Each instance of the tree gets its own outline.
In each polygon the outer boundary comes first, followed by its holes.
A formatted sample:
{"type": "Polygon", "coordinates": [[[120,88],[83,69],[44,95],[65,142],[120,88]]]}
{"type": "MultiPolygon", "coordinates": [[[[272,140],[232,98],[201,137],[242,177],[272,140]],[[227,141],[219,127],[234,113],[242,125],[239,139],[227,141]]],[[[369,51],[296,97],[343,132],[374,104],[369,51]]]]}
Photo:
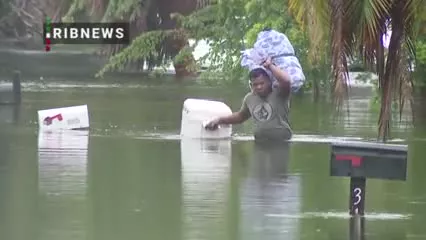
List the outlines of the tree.
{"type": "Polygon", "coordinates": [[[42,36],[43,27],[42,23],[46,15],[51,16],[55,22],[61,14],[62,16],[69,6],[70,2],[69,0],[0,0],[0,35],[4,38],[14,39],[22,45],[40,45],[42,44],[40,40],[42,36]]]}
{"type": "MultiPolygon", "coordinates": [[[[225,1],[210,1],[208,5],[193,12],[186,16],[174,13],[174,17],[177,21],[177,29],[185,33],[189,38],[197,40],[207,40],[211,50],[205,57],[200,59],[198,63],[203,65],[204,59],[208,61],[209,68],[202,74],[201,78],[212,77],[215,84],[219,84],[225,82],[246,83],[246,71],[241,68],[239,60],[243,49],[252,47],[256,39],[258,33],[266,27],[270,27],[286,34],[292,43],[305,72],[308,76],[306,87],[314,86],[314,92],[318,93],[321,87],[327,86],[326,77],[318,76],[326,74],[331,67],[323,44],[314,55],[309,51],[308,46],[309,38],[288,13],[287,8],[283,7],[282,0],[259,1],[255,0],[239,0],[225,1]],[[310,76],[312,72],[316,76],[310,76]]],[[[130,58],[137,58],[136,53],[141,50],[140,46],[148,46],[144,36],[140,36],[130,48],[126,49],[127,53],[120,54],[112,58],[109,64],[101,71],[117,69],[130,58]]],[[[186,47],[186,53],[192,50],[186,47]]],[[[155,52],[153,48],[148,48],[155,52]]],[[[146,47],[144,51],[149,49],[146,47]]]]}
{"type": "Polygon", "coordinates": [[[378,137],[384,141],[390,136],[391,106],[393,101],[397,101],[400,110],[402,110],[406,101],[412,102],[411,96],[413,87],[410,68],[412,62],[415,57],[416,50],[414,42],[416,38],[415,25],[419,18],[421,8],[425,5],[424,0],[359,0],[355,1],[337,0],[289,0],[289,7],[303,25],[308,27],[311,36],[316,36],[311,46],[314,51],[318,45],[328,38],[331,42],[331,53],[333,80],[333,91],[338,108],[340,107],[343,99],[347,95],[348,61],[356,56],[362,59],[367,69],[376,73],[379,78],[379,87],[381,102],[380,114],[378,124],[378,137]],[[390,27],[392,31],[389,48],[386,55],[382,42],[382,36],[390,27]]]}
{"type": "MultiPolygon", "coordinates": [[[[102,76],[105,71],[121,70],[125,68],[135,66],[139,71],[147,63],[149,69],[159,65],[163,65],[167,60],[172,59],[188,44],[188,39],[185,33],[176,28],[176,20],[171,17],[171,13],[179,13],[185,15],[189,14],[202,4],[203,0],[192,0],[188,1],[182,0],[104,0],[74,0],[64,20],[71,21],[79,18],[100,21],[126,21],[130,22],[131,38],[131,42],[129,46],[112,46],[100,52],[102,55],[111,56],[110,62],[102,69],[98,75],[102,76]]],[[[184,67],[192,62],[192,55],[187,55],[186,57],[174,62],[177,75],[187,75],[191,73],[184,67]]]]}

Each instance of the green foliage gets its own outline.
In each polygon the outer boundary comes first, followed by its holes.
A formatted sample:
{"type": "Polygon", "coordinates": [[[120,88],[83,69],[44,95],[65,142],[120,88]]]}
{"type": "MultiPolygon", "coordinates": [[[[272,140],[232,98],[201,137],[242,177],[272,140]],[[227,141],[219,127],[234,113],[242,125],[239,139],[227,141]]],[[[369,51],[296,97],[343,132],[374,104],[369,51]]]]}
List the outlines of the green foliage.
{"type": "Polygon", "coordinates": [[[423,6],[423,9],[419,9],[419,18],[417,22],[417,32],[418,32],[416,40],[416,49],[415,72],[415,79],[414,77],[415,82],[414,82],[417,87],[421,87],[422,88],[426,87],[426,78],[424,78],[424,77],[426,73],[426,26],[426,14],[424,14],[424,10],[426,10],[426,6],[423,6]]]}
{"type": "Polygon", "coordinates": [[[142,11],[147,11],[151,0],[110,0],[106,1],[102,0],[93,0],[89,1],[85,0],[73,0],[68,11],[63,18],[63,21],[68,22],[72,22],[78,20],[78,16],[85,15],[96,21],[100,20],[104,22],[120,20],[132,21],[136,19],[134,18],[141,15],[142,11]],[[106,5],[105,9],[101,8],[101,6],[106,5]]]}
{"type": "MultiPolygon", "coordinates": [[[[158,47],[165,38],[169,35],[174,33],[175,31],[160,31],[152,31],[144,33],[139,36],[133,40],[132,44],[117,54],[111,57],[108,62],[96,75],[96,77],[102,77],[106,72],[111,71],[122,71],[126,65],[130,63],[135,62],[149,58],[156,59],[159,55],[158,47]]],[[[162,65],[165,63],[161,63],[158,65],[162,65]]]]}
{"type": "Polygon", "coordinates": [[[230,5],[228,1],[208,6],[195,12],[187,17],[180,16],[176,16],[179,22],[179,25],[187,31],[190,38],[197,40],[207,40],[211,51],[197,62],[200,66],[208,61],[210,65],[206,73],[202,73],[201,78],[205,77],[210,79],[215,78],[227,81],[239,81],[242,77],[242,69],[239,63],[240,51],[245,48],[244,43],[244,37],[247,27],[246,19],[241,16],[245,15],[243,6],[245,1],[234,1],[230,5]]]}
{"type": "Polygon", "coordinates": [[[185,64],[189,57],[192,57],[193,48],[188,46],[186,46],[173,58],[173,62],[176,64],[185,64]]]}
{"type": "MultiPolygon", "coordinates": [[[[323,67],[328,62],[323,62],[321,66],[311,66],[308,60],[309,46],[309,40],[307,34],[297,25],[288,12],[286,1],[270,0],[265,1],[249,0],[238,0],[234,1],[221,1],[216,4],[197,11],[187,17],[177,16],[182,27],[187,31],[189,36],[198,40],[205,39],[209,39],[211,51],[205,58],[200,59],[199,64],[203,64],[206,59],[212,64],[201,77],[207,76],[211,80],[215,74],[217,79],[227,82],[239,82],[245,84],[247,75],[247,70],[242,68],[240,64],[241,50],[252,47],[257,37],[258,33],[266,27],[269,27],[286,34],[291,42],[308,78],[306,83],[305,88],[313,85],[309,82],[313,80],[326,81],[327,77],[318,69],[323,67]]],[[[327,48],[321,49],[325,56],[327,48]]],[[[326,84],[317,84],[321,86],[326,86],[326,84]]]]}
{"type": "Polygon", "coordinates": [[[426,65],[426,40],[419,40],[416,45],[417,49],[417,60],[418,64],[425,65],[426,65]]]}
{"type": "Polygon", "coordinates": [[[426,71],[426,14],[423,13],[426,9],[425,1],[423,1],[423,4],[419,5],[418,12],[418,18],[415,24],[415,30],[417,34],[416,39],[416,52],[415,69],[415,73],[414,82],[417,87],[424,88],[426,87],[426,78],[424,78],[426,71]]]}
{"type": "MultiPolygon", "coordinates": [[[[212,80],[216,79],[221,82],[238,83],[245,84],[247,77],[247,70],[240,67],[241,50],[252,47],[257,37],[258,33],[266,27],[270,27],[287,35],[293,46],[305,72],[307,81],[304,87],[308,89],[314,85],[326,88],[328,80],[328,71],[323,69],[329,69],[326,54],[328,47],[325,43],[321,54],[325,60],[313,66],[309,60],[309,37],[293,19],[290,15],[287,8],[287,1],[269,0],[262,1],[254,0],[224,0],[213,2],[212,4],[200,9],[185,17],[178,14],[172,14],[174,18],[178,20],[178,27],[183,29],[190,39],[201,40],[207,40],[210,46],[210,52],[198,61],[196,66],[188,66],[195,70],[208,62],[209,68],[199,77],[212,80]]],[[[111,58],[105,66],[96,76],[101,76],[108,71],[121,71],[131,62],[157,59],[151,62],[149,69],[154,67],[168,65],[172,60],[175,64],[179,59],[189,55],[192,48],[186,47],[173,59],[167,56],[161,59],[159,55],[163,54],[161,44],[172,33],[161,30],[143,33],[135,39],[132,44],[111,58]]],[[[102,19],[119,19],[134,14],[137,8],[137,1],[111,0],[108,4],[102,19]]],[[[83,4],[84,0],[75,0],[67,15],[81,11],[87,11],[88,6],[83,4]]],[[[149,2],[145,0],[142,4],[146,10],[149,2]]]]}
{"type": "Polygon", "coordinates": [[[164,66],[170,58],[170,52],[166,45],[165,38],[171,34],[169,30],[162,32],[160,29],[160,24],[156,19],[160,11],[155,1],[147,0],[73,0],[67,12],[63,18],[63,21],[71,22],[82,21],[111,22],[122,21],[129,22],[132,30],[131,36],[132,40],[139,38],[127,47],[127,45],[117,46],[102,46],[100,51],[103,55],[110,56],[109,62],[96,74],[97,78],[103,76],[106,71],[121,71],[128,67],[134,67],[136,65],[138,70],[143,70],[144,63],[148,63],[148,69],[152,70],[154,66],[164,66]],[[151,29],[153,32],[146,32],[151,29]]]}
{"type": "Polygon", "coordinates": [[[181,65],[185,66],[185,70],[191,73],[195,73],[199,70],[199,66],[198,66],[193,58],[193,56],[192,54],[194,50],[192,46],[186,45],[188,46],[183,47],[175,57],[173,57],[173,62],[174,66],[181,65]]]}
{"type": "MultiPolygon", "coordinates": [[[[309,39],[307,33],[300,28],[289,14],[287,7],[287,1],[271,0],[260,1],[256,0],[222,0],[220,1],[211,1],[211,4],[195,11],[187,17],[174,13],[172,17],[178,21],[177,30],[164,31],[158,30],[143,33],[139,36],[127,47],[117,54],[111,57],[106,65],[96,76],[102,77],[106,71],[121,71],[132,62],[146,61],[150,63],[149,70],[156,66],[169,65],[172,61],[176,63],[188,57],[193,48],[188,46],[181,50],[175,58],[169,55],[164,56],[165,52],[163,45],[166,37],[177,32],[184,32],[189,39],[202,40],[207,40],[210,47],[210,52],[199,60],[195,65],[187,66],[195,70],[199,69],[201,65],[209,65],[208,69],[201,74],[200,78],[215,79],[220,82],[239,83],[245,84],[247,77],[247,70],[242,68],[240,64],[241,50],[252,47],[258,35],[266,26],[286,34],[293,45],[307,77],[305,88],[310,88],[313,84],[309,81],[320,81],[315,85],[324,86],[328,78],[319,70],[328,64],[323,61],[320,65],[312,66],[308,58],[309,49],[309,39]]],[[[67,14],[69,18],[82,12],[104,11],[101,15],[103,20],[128,19],[149,9],[150,0],[139,2],[135,0],[128,1],[124,0],[108,0],[105,10],[97,9],[92,9],[96,0],[89,1],[81,0],[74,0],[72,5],[67,14]]],[[[325,46],[322,55],[326,57],[327,46],[325,46]]]]}
{"type": "Polygon", "coordinates": [[[420,77],[423,76],[426,72],[426,40],[418,40],[416,43],[416,58],[415,69],[417,73],[418,77],[416,78],[417,82],[416,81],[417,85],[426,86],[426,80],[424,77],[420,77]]]}

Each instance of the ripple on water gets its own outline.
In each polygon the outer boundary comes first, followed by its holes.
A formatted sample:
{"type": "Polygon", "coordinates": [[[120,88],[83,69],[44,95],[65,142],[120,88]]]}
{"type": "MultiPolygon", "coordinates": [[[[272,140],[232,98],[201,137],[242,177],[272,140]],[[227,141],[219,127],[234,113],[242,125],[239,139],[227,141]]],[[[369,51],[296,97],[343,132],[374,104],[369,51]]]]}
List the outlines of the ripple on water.
{"type": "MultiPolygon", "coordinates": [[[[268,214],[266,215],[270,217],[287,218],[322,218],[328,219],[332,218],[345,219],[350,219],[351,217],[349,213],[345,212],[307,212],[300,214],[296,215],[282,214],[268,214]]],[[[410,214],[385,213],[378,213],[370,212],[372,213],[367,213],[363,216],[369,220],[403,220],[410,219],[412,215],[410,214]]]]}
{"type": "MultiPolygon", "coordinates": [[[[336,136],[318,135],[314,135],[294,134],[290,142],[311,143],[329,143],[337,141],[374,141],[374,139],[370,139],[358,137],[340,137],[336,136]]],[[[181,138],[179,134],[171,133],[148,133],[134,138],[139,139],[153,139],[174,140],[180,140],[181,138]]],[[[254,137],[251,135],[234,135],[232,138],[233,141],[253,141],[254,137]]],[[[407,140],[401,139],[390,139],[389,142],[404,142],[407,140]]]]}
{"type": "Polygon", "coordinates": [[[90,88],[94,89],[97,88],[101,89],[112,88],[146,88],[147,86],[139,84],[100,84],[102,83],[96,84],[90,84],[74,83],[52,82],[49,81],[43,82],[43,80],[38,81],[40,82],[28,82],[22,83],[23,91],[28,92],[32,92],[55,91],[66,91],[67,89],[74,88],[85,88],[83,89],[90,88]]]}

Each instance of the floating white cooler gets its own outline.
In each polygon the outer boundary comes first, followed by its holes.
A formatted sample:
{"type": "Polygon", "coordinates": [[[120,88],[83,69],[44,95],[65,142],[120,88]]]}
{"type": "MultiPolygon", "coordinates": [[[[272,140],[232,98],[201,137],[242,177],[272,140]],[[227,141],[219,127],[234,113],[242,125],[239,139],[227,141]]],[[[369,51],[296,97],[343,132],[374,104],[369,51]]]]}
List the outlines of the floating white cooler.
{"type": "Polygon", "coordinates": [[[181,137],[184,138],[214,139],[219,139],[230,138],[232,133],[232,125],[222,125],[217,129],[213,131],[207,130],[205,128],[205,124],[209,122],[209,121],[218,117],[226,116],[232,114],[232,111],[229,106],[222,102],[202,99],[194,99],[190,98],[185,100],[183,106],[181,124],[181,137]]]}
{"type": "Polygon", "coordinates": [[[87,105],[83,105],[79,106],[76,106],[43,110],[38,111],[38,115],[39,129],[49,130],[66,129],[70,130],[75,129],[85,129],[89,128],[89,118],[87,105]]]}

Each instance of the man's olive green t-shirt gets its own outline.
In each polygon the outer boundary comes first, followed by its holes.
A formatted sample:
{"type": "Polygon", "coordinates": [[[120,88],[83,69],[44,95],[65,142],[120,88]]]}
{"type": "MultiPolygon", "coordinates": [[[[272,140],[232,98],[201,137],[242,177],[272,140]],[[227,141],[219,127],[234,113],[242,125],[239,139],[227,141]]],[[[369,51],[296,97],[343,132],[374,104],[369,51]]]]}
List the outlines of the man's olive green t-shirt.
{"type": "Polygon", "coordinates": [[[292,136],[292,131],[289,122],[289,110],[290,106],[289,100],[290,96],[281,92],[280,88],[273,88],[272,92],[266,97],[262,98],[251,92],[246,95],[242,103],[241,111],[251,116],[254,122],[254,137],[258,140],[289,140],[292,136]]]}

